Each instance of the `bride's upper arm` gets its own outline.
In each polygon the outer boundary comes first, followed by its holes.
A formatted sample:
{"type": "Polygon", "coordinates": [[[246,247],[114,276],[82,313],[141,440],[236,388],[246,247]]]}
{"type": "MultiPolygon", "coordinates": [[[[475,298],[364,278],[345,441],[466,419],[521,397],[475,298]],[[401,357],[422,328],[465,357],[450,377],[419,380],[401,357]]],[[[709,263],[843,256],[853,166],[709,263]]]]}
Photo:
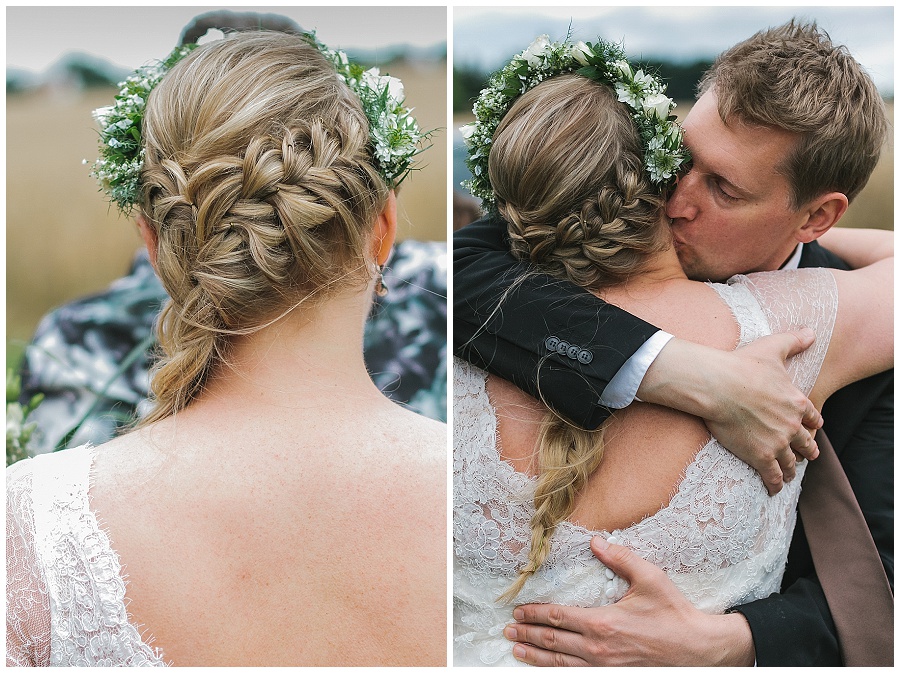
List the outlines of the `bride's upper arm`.
{"type": "Polygon", "coordinates": [[[821,375],[831,392],[850,383],[893,367],[893,258],[891,257],[861,269],[850,271],[833,270],[839,297],[837,314],[830,347],[824,363],[821,375]]]}

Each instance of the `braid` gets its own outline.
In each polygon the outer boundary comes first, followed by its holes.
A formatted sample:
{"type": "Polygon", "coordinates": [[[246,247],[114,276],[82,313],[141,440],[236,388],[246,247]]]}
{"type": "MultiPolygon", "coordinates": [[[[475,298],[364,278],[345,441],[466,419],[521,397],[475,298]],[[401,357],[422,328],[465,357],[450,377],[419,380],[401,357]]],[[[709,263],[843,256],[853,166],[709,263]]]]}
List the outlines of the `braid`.
{"type": "Polygon", "coordinates": [[[372,225],[389,192],[374,167],[368,148],[368,124],[358,100],[337,78],[333,69],[315,48],[293,35],[243,33],[198,50],[176,66],[151,94],[145,119],[146,155],[142,174],[143,210],[158,237],[157,270],[170,299],[158,324],[159,340],[164,354],[156,366],[151,386],[155,408],[142,424],[160,420],[184,408],[200,393],[213,368],[227,360],[231,336],[256,331],[302,303],[320,300],[353,284],[364,287],[371,275],[364,255],[372,225]],[[211,100],[217,96],[243,113],[214,115],[211,100]],[[204,91],[192,80],[210,78],[204,91]],[[221,61],[231,64],[231,71],[222,71],[221,61]],[[264,110],[253,118],[246,110],[264,110]]]}
{"type": "MultiPolygon", "coordinates": [[[[628,110],[618,101],[612,88],[576,75],[563,75],[546,80],[519,97],[501,121],[491,144],[488,167],[498,210],[507,223],[511,250],[516,257],[534,264],[536,269],[595,292],[638,273],[652,254],[665,250],[671,243],[671,234],[661,221],[663,199],[646,174],[639,135],[628,110]]],[[[550,539],[558,524],[572,514],[576,496],[599,465],[603,454],[602,431],[584,431],[549,410],[543,421],[538,441],[540,472],[534,498],[535,512],[531,522],[531,544],[528,559],[515,582],[500,600],[511,601],[548,557],[550,539]]]]}
{"type": "Polygon", "coordinates": [[[618,185],[606,185],[579,204],[578,209],[553,222],[533,217],[534,213],[521,213],[510,202],[502,201],[497,206],[507,223],[511,250],[514,256],[540,266],[542,271],[560,278],[564,278],[583,288],[595,290],[630,277],[639,268],[648,255],[663,250],[668,243],[666,231],[652,226],[658,219],[662,202],[657,191],[636,173],[629,171],[621,175],[618,185]]]}
{"type": "Polygon", "coordinates": [[[548,411],[542,421],[538,439],[540,472],[534,496],[535,512],[531,521],[531,544],[527,563],[519,571],[519,576],[510,588],[499,598],[503,601],[511,601],[521,590],[527,580],[545,561],[549,552],[549,541],[558,524],[567,518],[573,511],[575,498],[600,463],[603,451],[602,430],[590,431],[582,429],[548,411]]]}

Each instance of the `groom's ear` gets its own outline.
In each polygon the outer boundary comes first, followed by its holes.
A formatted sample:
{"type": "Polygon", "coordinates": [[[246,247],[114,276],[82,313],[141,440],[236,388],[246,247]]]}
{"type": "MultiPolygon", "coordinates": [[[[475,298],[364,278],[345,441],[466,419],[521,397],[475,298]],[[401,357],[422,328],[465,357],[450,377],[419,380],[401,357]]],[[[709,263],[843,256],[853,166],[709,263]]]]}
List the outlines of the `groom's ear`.
{"type": "Polygon", "coordinates": [[[846,211],[848,206],[848,200],[845,194],[838,192],[829,192],[814,199],[801,209],[806,212],[807,216],[805,223],[799,228],[796,234],[797,241],[808,243],[817,239],[832,227],[843,215],[846,211]]]}

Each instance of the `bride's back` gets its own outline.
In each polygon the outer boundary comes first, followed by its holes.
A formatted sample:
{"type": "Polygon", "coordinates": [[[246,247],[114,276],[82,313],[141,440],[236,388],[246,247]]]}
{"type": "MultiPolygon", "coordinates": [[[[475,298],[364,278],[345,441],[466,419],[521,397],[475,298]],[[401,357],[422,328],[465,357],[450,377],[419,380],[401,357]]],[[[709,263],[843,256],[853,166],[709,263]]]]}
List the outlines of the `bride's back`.
{"type": "Polygon", "coordinates": [[[446,622],[445,426],[398,409],[375,406],[327,411],[315,409],[314,422],[297,423],[295,409],[255,416],[271,425],[268,432],[260,422],[224,422],[211,433],[205,408],[198,404],[198,411],[120,438],[97,452],[91,493],[93,510],[104,524],[129,579],[126,596],[134,624],[141,624],[165,658],[179,665],[367,665],[440,664],[444,661],[446,622]]]}
{"type": "MultiPolygon", "coordinates": [[[[643,403],[636,403],[614,413],[604,426],[602,434],[603,458],[577,497],[569,519],[592,530],[613,530],[627,527],[655,513],[668,503],[687,466],[696,454],[711,438],[702,419],[669,408],[643,403]]],[[[703,284],[684,279],[664,282],[617,286],[603,291],[604,298],[680,338],[726,350],[732,349],[738,342],[740,331],[729,309],[711,288],[703,284]]],[[[546,406],[508,382],[491,376],[486,385],[498,415],[498,442],[503,458],[513,463],[517,470],[536,475],[540,473],[537,452],[540,425],[548,411],[546,406]]]]}

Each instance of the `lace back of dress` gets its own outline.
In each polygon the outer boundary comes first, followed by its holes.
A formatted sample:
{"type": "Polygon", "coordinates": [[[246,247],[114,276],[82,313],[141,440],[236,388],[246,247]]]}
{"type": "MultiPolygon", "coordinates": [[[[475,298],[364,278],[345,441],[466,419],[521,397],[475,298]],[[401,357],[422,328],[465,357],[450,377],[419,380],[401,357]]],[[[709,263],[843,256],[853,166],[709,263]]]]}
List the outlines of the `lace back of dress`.
{"type": "Polygon", "coordinates": [[[7,516],[17,523],[15,529],[7,528],[9,578],[11,534],[15,562],[22,567],[15,570],[23,580],[7,587],[8,604],[19,606],[12,620],[8,614],[8,641],[11,630],[21,644],[19,656],[36,665],[73,666],[162,665],[161,653],[150,648],[129,620],[125,602],[125,585],[119,560],[89,506],[89,478],[94,449],[80,447],[27,460],[20,470],[9,474],[7,516]]]}
{"type": "Polygon", "coordinates": [[[31,504],[32,476],[32,461],[24,460],[7,469],[6,570],[7,592],[7,622],[6,631],[7,653],[7,666],[36,666],[50,660],[50,612],[49,599],[45,581],[37,560],[35,545],[35,527],[31,504]]]}

